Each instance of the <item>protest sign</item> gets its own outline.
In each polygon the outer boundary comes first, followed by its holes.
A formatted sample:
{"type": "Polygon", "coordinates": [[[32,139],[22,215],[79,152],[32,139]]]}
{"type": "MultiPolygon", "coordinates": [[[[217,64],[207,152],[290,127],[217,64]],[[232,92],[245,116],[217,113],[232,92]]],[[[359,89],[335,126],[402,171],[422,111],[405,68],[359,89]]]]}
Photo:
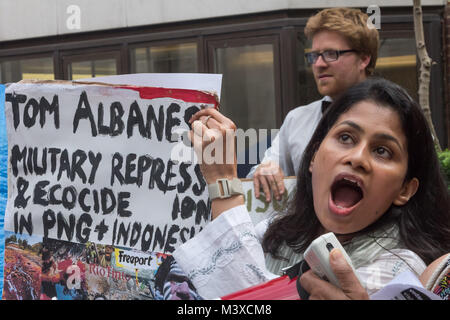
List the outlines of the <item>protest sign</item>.
{"type": "Polygon", "coordinates": [[[179,241],[188,234],[199,230],[183,230],[183,224],[199,226],[209,219],[208,199],[205,190],[206,185],[198,165],[191,162],[181,162],[171,157],[173,147],[182,145],[176,130],[188,130],[188,119],[203,106],[214,106],[216,101],[213,95],[196,91],[147,88],[51,83],[18,83],[10,86],[6,93],[6,111],[9,147],[11,195],[8,202],[5,223],[6,230],[68,241],[83,243],[90,241],[102,244],[122,245],[145,251],[172,252],[179,241]]]}
{"type": "Polygon", "coordinates": [[[179,155],[184,152],[194,152],[185,144],[182,133],[189,129],[188,121],[192,114],[204,107],[218,107],[217,94],[195,90],[90,83],[52,82],[32,82],[12,83],[5,92],[5,107],[9,146],[8,169],[9,194],[5,219],[6,240],[5,261],[5,281],[8,285],[3,296],[7,299],[84,299],[97,298],[114,299],[159,298],[163,292],[155,292],[156,274],[162,264],[178,246],[198,233],[210,218],[210,205],[205,182],[193,156],[179,155]]]}
{"type": "Polygon", "coordinates": [[[289,201],[294,195],[297,181],[295,176],[284,177],[285,191],[280,200],[276,200],[272,193],[271,197],[271,201],[267,202],[262,188],[258,198],[255,197],[254,192],[253,179],[241,179],[245,196],[246,206],[254,225],[256,225],[263,220],[272,218],[277,214],[283,213],[287,210],[289,201]]]}
{"type": "MultiPolygon", "coordinates": [[[[189,129],[188,120],[192,114],[204,107],[217,107],[217,94],[190,89],[171,89],[114,84],[55,82],[23,82],[10,85],[6,90],[5,103],[6,124],[8,135],[8,198],[5,221],[4,299],[200,299],[189,280],[175,264],[171,253],[180,245],[197,234],[210,219],[210,206],[206,185],[191,148],[185,144],[182,133],[189,129]]],[[[287,191],[280,202],[265,203],[264,198],[254,199],[253,184],[249,179],[243,182],[246,195],[246,203],[255,224],[285,208],[295,179],[286,179],[287,191]]]]}

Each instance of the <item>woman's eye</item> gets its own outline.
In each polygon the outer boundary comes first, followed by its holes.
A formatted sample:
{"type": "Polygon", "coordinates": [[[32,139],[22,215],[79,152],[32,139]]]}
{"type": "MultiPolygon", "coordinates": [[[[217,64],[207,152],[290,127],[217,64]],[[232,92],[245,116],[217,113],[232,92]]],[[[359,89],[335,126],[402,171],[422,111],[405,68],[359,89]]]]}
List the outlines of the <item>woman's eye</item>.
{"type": "Polygon", "coordinates": [[[385,158],[391,158],[392,156],[391,152],[387,149],[384,147],[378,147],[375,149],[375,153],[379,156],[385,158]]]}
{"type": "Polygon", "coordinates": [[[352,143],[353,140],[352,139],[350,135],[346,134],[343,134],[339,135],[339,141],[342,143],[347,144],[352,143]]]}

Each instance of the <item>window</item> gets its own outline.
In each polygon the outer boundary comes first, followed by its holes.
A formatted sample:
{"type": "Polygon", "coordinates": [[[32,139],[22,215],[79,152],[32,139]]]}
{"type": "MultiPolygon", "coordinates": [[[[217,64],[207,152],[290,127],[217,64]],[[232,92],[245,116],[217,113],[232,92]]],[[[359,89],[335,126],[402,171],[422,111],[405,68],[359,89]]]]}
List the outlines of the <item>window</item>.
{"type": "Polygon", "coordinates": [[[87,61],[73,62],[68,64],[68,78],[74,80],[86,78],[106,76],[111,75],[117,75],[117,70],[116,61],[113,59],[105,59],[101,60],[93,60],[87,61]]]}
{"type": "Polygon", "coordinates": [[[418,76],[416,62],[416,47],[413,35],[411,38],[396,38],[380,39],[380,48],[375,71],[375,75],[383,77],[392,81],[404,87],[415,100],[418,100],[418,76]]]}
{"type": "Polygon", "coordinates": [[[64,79],[75,80],[86,78],[90,78],[113,75],[119,74],[120,69],[120,52],[116,52],[101,52],[82,55],[73,55],[63,56],[64,74],[64,79]]]}
{"type": "Polygon", "coordinates": [[[275,58],[276,50],[274,38],[258,39],[254,38],[254,43],[249,39],[241,39],[217,41],[211,42],[209,49],[214,61],[212,72],[223,74],[221,98],[221,112],[234,121],[237,127],[246,130],[250,128],[259,129],[268,129],[277,128],[277,107],[279,103],[277,99],[277,86],[280,81],[276,77],[279,60],[275,58]]]}
{"type": "Polygon", "coordinates": [[[278,37],[260,37],[214,40],[208,41],[209,68],[210,72],[223,74],[220,107],[220,111],[234,122],[238,128],[248,132],[250,136],[237,145],[238,177],[245,177],[252,166],[261,161],[259,155],[270,145],[271,137],[271,129],[277,128],[281,119],[280,111],[281,107],[279,88],[280,83],[279,74],[280,63],[278,51],[278,37]],[[262,134],[259,129],[266,129],[267,135],[262,134]],[[255,131],[246,131],[249,129],[256,129],[256,136],[254,135],[255,131]]]}
{"type": "Polygon", "coordinates": [[[152,46],[136,48],[131,49],[131,73],[194,73],[198,71],[197,44],[195,43],[183,43],[181,44],[176,44],[152,46]]]}
{"type": "Polygon", "coordinates": [[[29,79],[52,80],[54,79],[53,59],[52,57],[44,57],[40,58],[28,58],[13,60],[0,61],[0,83],[16,82],[22,80],[29,79]]]}

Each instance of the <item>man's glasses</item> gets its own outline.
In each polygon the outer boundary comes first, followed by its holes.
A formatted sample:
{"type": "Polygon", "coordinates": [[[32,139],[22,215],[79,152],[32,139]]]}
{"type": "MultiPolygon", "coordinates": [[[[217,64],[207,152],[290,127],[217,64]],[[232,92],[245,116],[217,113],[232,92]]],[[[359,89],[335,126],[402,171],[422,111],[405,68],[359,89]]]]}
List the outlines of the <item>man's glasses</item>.
{"type": "Polygon", "coordinates": [[[356,52],[356,50],[350,49],[348,50],[326,50],[321,53],[317,52],[309,52],[305,54],[306,59],[308,63],[308,64],[312,65],[316,62],[320,55],[323,59],[326,62],[330,62],[338,60],[339,56],[343,54],[343,53],[352,52],[356,52]]]}

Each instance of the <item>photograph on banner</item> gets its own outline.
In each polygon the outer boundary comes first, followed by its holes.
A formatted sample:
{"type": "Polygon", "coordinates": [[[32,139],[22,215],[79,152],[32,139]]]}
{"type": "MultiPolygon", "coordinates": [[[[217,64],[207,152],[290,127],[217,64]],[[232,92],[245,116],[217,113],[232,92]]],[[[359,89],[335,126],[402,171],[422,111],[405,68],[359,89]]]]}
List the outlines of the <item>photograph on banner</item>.
{"type": "Polygon", "coordinates": [[[197,298],[194,288],[182,274],[173,282],[171,276],[171,264],[174,260],[170,254],[148,252],[97,244],[90,242],[80,244],[35,236],[21,235],[6,231],[5,258],[5,287],[2,299],[9,300],[157,300],[164,300],[164,289],[171,294],[171,299],[193,299],[197,298]]]}

